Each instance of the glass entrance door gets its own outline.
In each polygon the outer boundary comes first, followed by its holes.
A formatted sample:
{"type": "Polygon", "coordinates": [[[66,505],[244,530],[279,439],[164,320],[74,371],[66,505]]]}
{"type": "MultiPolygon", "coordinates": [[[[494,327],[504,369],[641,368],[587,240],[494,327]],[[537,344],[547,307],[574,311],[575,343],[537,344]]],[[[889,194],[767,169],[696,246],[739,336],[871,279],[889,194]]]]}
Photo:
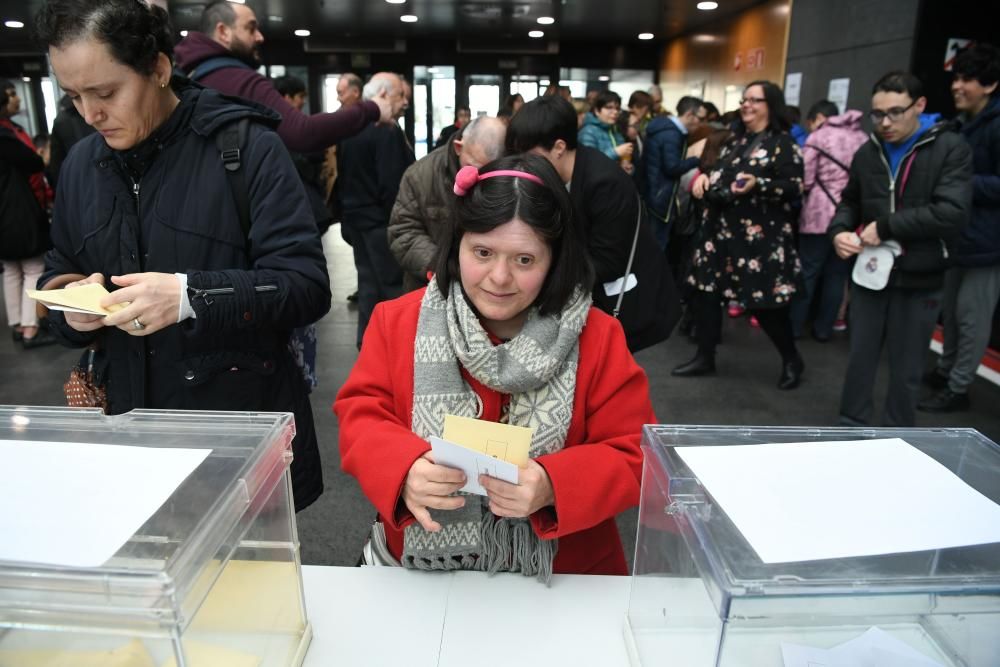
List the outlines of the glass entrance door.
{"type": "Polygon", "coordinates": [[[453,66],[415,66],[414,71],[414,114],[415,154],[418,160],[433,149],[435,142],[443,128],[453,123],[455,118],[456,90],[455,71],[453,66]]]}
{"type": "Polygon", "coordinates": [[[465,81],[472,118],[482,115],[496,116],[500,108],[501,102],[502,80],[501,76],[492,74],[470,74],[465,77],[465,81]]]}

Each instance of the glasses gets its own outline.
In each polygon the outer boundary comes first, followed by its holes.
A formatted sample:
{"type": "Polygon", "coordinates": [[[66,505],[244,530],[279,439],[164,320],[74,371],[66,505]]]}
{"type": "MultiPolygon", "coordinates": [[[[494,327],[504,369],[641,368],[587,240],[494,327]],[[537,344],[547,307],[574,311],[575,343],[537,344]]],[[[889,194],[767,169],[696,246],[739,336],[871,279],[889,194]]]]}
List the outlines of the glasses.
{"type": "Polygon", "coordinates": [[[745,97],[739,100],[739,105],[742,106],[746,104],[761,104],[766,102],[766,98],[758,97],[745,97]]]}
{"type": "Polygon", "coordinates": [[[916,104],[917,100],[915,100],[905,107],[896,107],[892,108],[887,111],[873,110],[869,111],[869,117],[873,124],[878,125],[882,123],[886,117],[892,122],[897,122],[902,119],[903,115],[916,104]]]}

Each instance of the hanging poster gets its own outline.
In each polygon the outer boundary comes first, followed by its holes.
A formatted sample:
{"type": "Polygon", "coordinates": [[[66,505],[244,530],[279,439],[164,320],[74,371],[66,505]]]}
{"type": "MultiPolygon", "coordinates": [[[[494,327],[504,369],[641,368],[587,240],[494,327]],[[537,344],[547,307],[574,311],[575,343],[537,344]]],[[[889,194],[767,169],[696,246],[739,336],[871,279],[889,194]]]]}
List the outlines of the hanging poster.
{"type": "Polygon", "coordinates": [[[800,98],[802,79],[802,72],[787,73],[784,90],[785,99],[786,105],[797,106],[800,104],[800,98]]]}
{"type": "Polygon", "coordinates": [[[836,104],[840,113],[844,113],[847,108],[850,79],[848,78],[830,79],[828,88],[827,99],[836,104]]]}

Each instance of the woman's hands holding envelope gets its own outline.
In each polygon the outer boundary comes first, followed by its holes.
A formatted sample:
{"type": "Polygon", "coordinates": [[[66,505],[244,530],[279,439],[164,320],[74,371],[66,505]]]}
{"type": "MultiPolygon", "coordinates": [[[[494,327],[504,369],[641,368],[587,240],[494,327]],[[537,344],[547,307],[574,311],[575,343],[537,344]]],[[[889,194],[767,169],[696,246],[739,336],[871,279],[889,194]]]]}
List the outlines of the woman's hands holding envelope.
{"type": "Polygon", "coordinates": [[[426,452],[412,464],[403,487],[402,498],[406,506],[423,528],[429,532],[437,532],[441,530],[441,525],[432,519],[428,508],[446,510],[452,510],[464,507],[465,497],[452,495],[466,484],[465,474],[461,471],[453,468],[435,464],[432,452],[426,452]]]}
{"type": "MultiPolygon", "coordinates": [[[[105,317],[101,315],[95,315],[65,311],[65,320],[68,325],[76,331],[85,332],[97,330],[103,327],[105,317]]],[[[94,273],[82,280],[67,283],[63,288],[68,288],[77,287],[89,284],[104,284],[104,276],[100,273],[94,273]]]]}
{"type": "Polygon", "coordinates": [[[107,307],[117,303],[128,305],[105,318],[104,325],[116,327],[130,335],[143,336],[151,334],[177,322],[181,299],[180,281],[175,274],[144,272],[111,277],[111,282],[120,288],[102,300],[102,306],[107,307]]]}
{"type": "Polygon", "coordinates": [[[546,506],[555,505],[554,493],[550,479],[544,468],[533,459],[528,459],[527,466],[518,469],[519,484],[514,484],[486,475],[480,475],[479,482],[488,492],[490,511],[498,517],[525,518],[546,506]]]}

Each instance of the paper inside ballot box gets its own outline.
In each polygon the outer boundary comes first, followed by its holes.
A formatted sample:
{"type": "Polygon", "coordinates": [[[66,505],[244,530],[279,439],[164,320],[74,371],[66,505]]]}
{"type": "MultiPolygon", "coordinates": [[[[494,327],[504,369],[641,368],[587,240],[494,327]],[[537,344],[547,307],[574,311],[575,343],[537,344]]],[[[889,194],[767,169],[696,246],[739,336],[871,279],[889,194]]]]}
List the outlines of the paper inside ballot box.
{"type": "Polygon", "coordinates": [[[107,308],[101,306],[100,301],[109,294],[103,285],[95,283],[53,290],[27,290],[26,292],[29,297],[38,301],[51,309],[99,315],[109,315],[125,307],[127,303],[113,304],[107,308]]]}
{"type": "MultiPolygon", "coordinates": [[[[0,667],[158,667],[153,657],[140,640],[135,639],[122,646],[106,651],[82,650],[78,651],[51,649],[0,651],[0,667]]],[[[259,667],[260,659],[256,656],[236,650],[195,641],[184,640],[184,647],[188,665],[192,667],[259,667]]],[[[176,660],[172,656],[161,667],[176,667],[176,660]]]]}
{"type": "Polygon", "coordinates": [[[442,439],[480,453],[523,467],[527,465],[533,429],[529,428],[451,415],[445,415],[442,439]]]}
{"type": "Polygon", "coordinates": [[[135,639],[117,648],[109,650],[71,650],[49,649],[8,650],[0,650],[0,667],[157,667],[151,655],[140,641],[135,639]]]}
{"type": "MultiPolygon", "coordinates": [[[[253,561],[230,560],[219,575],[219,561],[212,561],[194,587],[210,586],[211,590],[195,616],[189,630],[204,638],[217,634],[221,637],[233,633],[297,634],[304,630],[304,622],[298,573],[295,562],[253,561]]],[[[0,667],[176,667],[177,663],[172,657],[158,664],[140,640],[133,640],[112,650],[36,649],[26,650],[0,650],[0,667]]],[[[209,640],[198,641],[184,638],[183,643],[189,667],[259,667],[260,658],[250,653],[212,644],[209,640]]]]}

